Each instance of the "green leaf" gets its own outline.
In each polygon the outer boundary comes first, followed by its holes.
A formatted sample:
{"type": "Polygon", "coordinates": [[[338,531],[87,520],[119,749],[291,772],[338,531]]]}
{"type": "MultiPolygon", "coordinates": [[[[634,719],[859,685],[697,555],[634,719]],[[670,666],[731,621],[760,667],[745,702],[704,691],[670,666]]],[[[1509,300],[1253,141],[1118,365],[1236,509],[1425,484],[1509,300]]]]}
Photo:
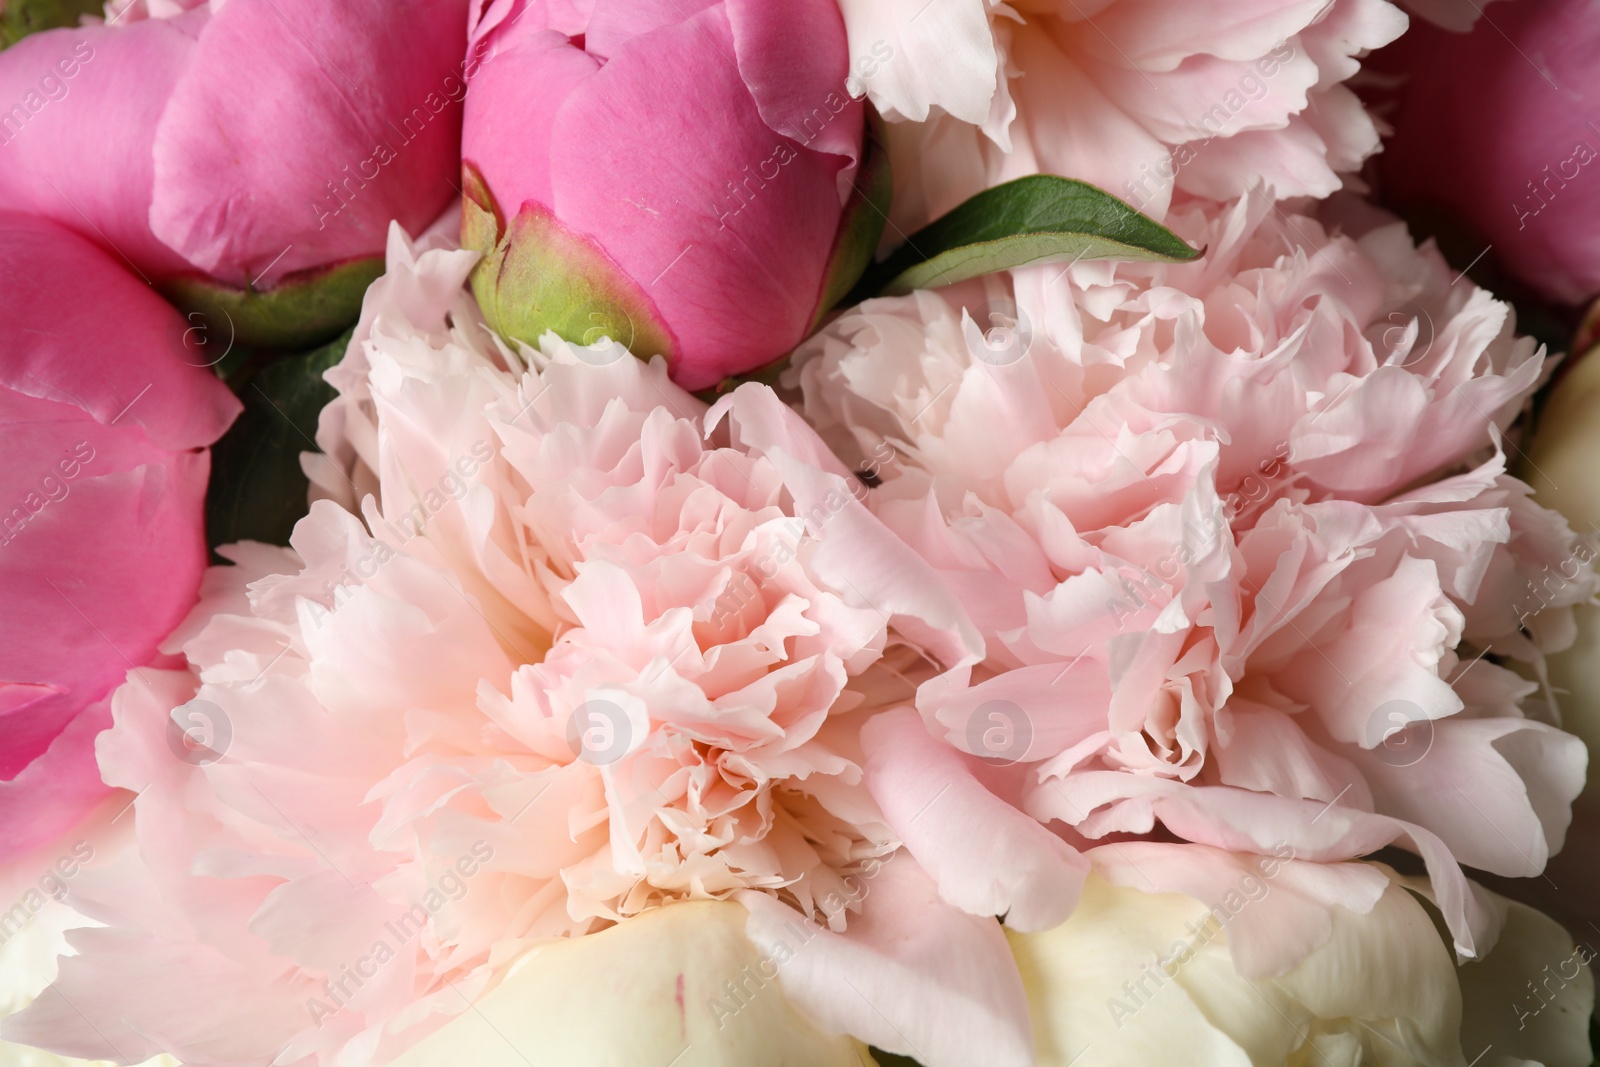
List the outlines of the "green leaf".
{"type": "Polygon", "coordinates": [[[245,409],[226,434],[212,449],[212,473],[206,502],[208,541],[212,547],[246,539],[286,546],[294,524],[308,512],[308,481],[298,461],[302,452],[316,450],[314,439],[320,410],[337,394],[322,378],[323,372],[341,360],[350,337],[350,333],[314,350],[281,358],[260,368],[248,378],[239,393],[245,409]]]}
{"type": "Polygon", "coordinates": [[[1164,227],[1099,188],[1077,180],[1035,174],[981,192],[915,234],[865,278],[853,296],[900,295],[915,289],[942,286],[993,272],[1040,262],[1083,259],[1115,259],[1176,262],[1190,261],[1202,254],[1164,227]]]}

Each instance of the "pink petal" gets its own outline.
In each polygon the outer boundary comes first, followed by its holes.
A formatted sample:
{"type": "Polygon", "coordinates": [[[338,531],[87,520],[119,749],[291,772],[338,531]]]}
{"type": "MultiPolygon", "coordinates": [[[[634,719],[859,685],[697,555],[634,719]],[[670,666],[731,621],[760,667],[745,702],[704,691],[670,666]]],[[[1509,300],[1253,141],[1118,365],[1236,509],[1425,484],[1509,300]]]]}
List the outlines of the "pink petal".
{"type": "Polygon", "coordinates": [[[112,724],[107,700],[81,712],[52,739],[45,751],[9,780],[0,781],[0,854],[17,857],[57,839],[80,820],[113,789],[102,781],[95,757],[94,738],[112,724]]]}
{"type": "Polygon", "coordinates": [[[969,668],[958,668],[921,685],[917,697],[918,708],[947,728],[946,741],[962,750],[981,757],[998,755],[974,743],[988,726],[976,727],[973,719],[985,720],[996,712],[984,710],[994,704],[1003,712],[1014,708],[1019,720],[1009,725],[1027,736],[1018,736],[1015,750],[1003,752],[1003,758],[1024,762],[1035,762],[1050,758],[1105,729],[1112,696],[1108,675],[1102,662],[1086,657],[1066,663],[1048,663],[1017,668],[971,684],[969,668]]]}
{"type": "Polygon", "coordinates": [[[1076,903],[1089,863],[1062,840],[981,785],[956,750],[930,737],[916,713],[906,707],[876,716],[863,727],[862,744],[868,758],[865,781],[888,823],[928,875],[936,880],[943,900],[977,916],[1004,916],[1007,926],[1026,932],[1048,929],[1065,920],[1076,903]]]}
{"type": "Polygon", "coordinates": [[[1223,851],[1202,845],[1136,841],[1098,847],[1087,853],[1096,872],[1113,884],[1150,893],[1180,893],[1201,900],[1223,919],[1234,967],[1242,977],[1261,980],[1287,972],[1327,940],[1334,928],[1330,909],[1336,905],[1358,914],[1368,914],[1391,883],[1378,866],[1358,863],[1319,863],[1294,860],[1294,850],[1286,845],[1264,855],[1223,851]]]}
{"type": "Polygon", "coordinates": [[[64,958],[56,984],[25,1010],[4,1020],[4,1038],[29,1044],[46,1044],[64,1054],[86,1059],[139,1063],[170,1048],[186,1062],[213,1064],[261,1063],[270,1060],[283,1040],[308,1020],[303,1006],[285,998],[262,996],[257,977],[203,944],[121,929],[93,929],[74,931],[67,940],[80,952],[94,952],[100,965],[92,966],[81,956],[64,958]],[[173,1041],[170,1035],[183,1034],[197,1003],[231,1022],[224,1038],[202,1044],[173,1041]],[[98,1004],[110,1000],[123,1005],[123,1019],[140,1019],[139,1030],[126,1022],[91,1024],[74,1008],[75,1003],[98,1004]],[[178,983],[184,995],[173,996],[173,983],[178,983]]]}
{"type": "Polygon", "coordinates": [[[234,283],[280,277],[296,270],[383,252],[387,225],[392,218],[413,233],[426,228],[456,195],[467,14],[466,0],[357,0],[332,6],[316,0],[237,0],[219,8],[205,28],[157,129],[154,145],[155,179],[149,222],[158,236],[204,270],[234,283]]]}
{"type": "MultiPolygon", "coordinates": [[[[0,771],[10,776],[44,752],[58,732],[88,703],[100,699],[132,669],[148,663],[156,654],[158,644],[192,607],[206,556],[202,512],[209,462],[203,453],[147,457],[133,467],[118,468],[130,458],[101,437],[98,450],[75,479],[60,479],[68,494],[40,510],[0,554],[0,592],[15,609],[0,619],[0,681],[51,686],[57,691],[47,699],[0,717],[0,745],[8,750],[0,771]]],[[[14,409],[0,393],[0,424],[10,424],[14,409]]],[[[96,435],[82,430],[85,440],[96,441],[96,435]]]]}
{"type": "Polygon", "coordinates": [[[0,213],[0,285],[13,294],[12,311],[0,325],[0,420],[9,446],[0,481],[0,597],[11,608],[0,617],[0,841],[37,842],[68,826],[105,792],[93,762],[94,735],[108,723],[101,701],[126,675],[156,657],[159,643],[191,608],[206,559],[202,512],[210,460],[200,448],[219,437],[238,409],[238,401],[207,368],[185,364],[184,319],[95,245],[43,219],[0,213]]]}
{"type": "Polygon", "coordinates": [[[1466,865],[1509,877],[1532,877],[1542,873],[1551,856],[1559,852],[1572,817],[1571,805],[1583,789],[1588,752],[1580,739],[1548,725],[1518,718],[1469,719],[1454,717],[1417,726],[1426,749],[1398,760],[1386,748],[1358,749],[1348,753],[1370,785],[1380,810],[1429,828],[1466,865]]]}
{"type": "Polygon", "coordinates": [[[846,596],[888,616],[905,635],[933,655],[952,665],[981,658],[982,640],[964,610],[923,559],[893,533],[856,497],[858,483],[807,424],[770,390],[749,383],[726,396],[705,415],[708,432],[726,416],[731,418],[741,443],[773,460],[795,502],[796,514],[809,517],[820,528],[825,521],[826,533],[811,562],[817,573],[846,596]]]}
{"type": "Polygon", "coordinates": [[[1028,802],[1028,811],[1042,819],[1060,818],[1091,838],[1111,833],[1150,833],[1157,820],[1183,839],[1232,851],[1267,853],[1288,845],[1296,857],[1317,862],[1339,861],[1368,855],[1394,842],[1409,847],[1423,857],[1458,954],[1473,958],[1486,938],[1492,940],[1494,920],[1439,837],[1420,826],[1381,814],[1220,786],[1196,786],[1172,780],[1105,771],[1076,773],[1064,779],[1044,781],[1028,802]]]}
{"type": "Polygon", "coordinates": [[[600,67],[596,60],[582,49],[573,46],[564,35],[534,28],[533,22],[511,24],[504,32],[488,38],[488,55],[474,73],[465,105],[462,158],[478,167],[508,224],[526,200],[552,205],[550,139],[556,115],[576,85],[600,67]]]}
{"type": "Polygon", "coordinates": [[[752,912],[745,932],[765,955],[780,961],[783,991],[825,1029],[848,1033],[879,1048],[911,1056],[927,1067],[958,1067],[978,1063],[1001,1067],[1023,1067],[1032,1063],[1032,1035],[1022,982],[998,921],[966,914],[941,901],[933,882],[907,857],[899,856],[882,865],[864,884],[867,895],[861,914],[851,916],[847,931],[840,935],[818,927],[772,896],[746,891],[737,898],[752,912]]]}
{"type": "MultiPolygon", "coordinates": [[[[946,0],[931,4],[924,0],[845,0],[840,5],[850,35],[852,68],[877,109],[887,116],[922,122],[937,108],[968,123],[982,124],[989,115],[996,88],[1000,56],[989,28],[985,0],[946,0]]],[[[1003,139],[1004,127],[994,132],[1003,139]]]]}
{"type": "Polygon", "coordinates": [[[604,60],[608,59],[629,40],[656,30],[676,25],[712,6],[719,6],[719,0],[595,0],[584,33],[583,48],[592,55],[604,60]]]}
{"type": "Polygon", "coordinates": [[[102,426],[140,427],[153,443],[166,450],[208,446],[223,434],[241,405],[206,366],[188,322],[112,257],[86,241],[42,220],[0,212],[0,290],[27,296],[10,300],[0,331],[0,386],[32,396],[81,408],[102,426]],[[104,348],[109,337],[121,341],[114,359],[104,348]]]}
{"type": "Polygon", "coordinates": [[[818,151],[843,156],[855,163],[861,151],[863,104],[851,98],[846,83],[850,70],[844,24],[836,0],[797,0],[776,4],[761,0],[727,0],[726,11],[732,30],[739,69],[764,121],[776,132],[818,151]],[[830,95],[847,102],[841,111],[833,112],[830,95]],[[795,48],[795,41],[805,41],[805,48],[795,48]]]}
{"type": "MultiPolygon", "coordinates": [[[[1161,0],[1117,0],[1092,15],[1096,33],[1083,35],[1088,48],[1107,58],[1152,71],[1172,71],[1189,57],[1208,55],[1235,61],[1251,61],[1266,53],[1324,13],[1331,6],[1324,0],[1231,0],[1225,4],[1184,4],[1161,0]]],[[[1083,9],[1068,7],[1061,17],[1071,23],[1090,19],[1083,9]]]]}
{"type": "MultiPolygon", "coordinates": [[[[171,19],[149,20],[118,27],[92,26],[34,34],[0,54],[0,97],[11,110],[0,115],[0,206],[51,218],[84,234],[121,258],[124,265],[156,279],[193,269],[185,258],[153,233],[149,212],[155,170],[150,151],[159,120],[209,18],[206,8],[171,19]]],[[[302,202],[297,217],[307,216],[302,202]]]]}

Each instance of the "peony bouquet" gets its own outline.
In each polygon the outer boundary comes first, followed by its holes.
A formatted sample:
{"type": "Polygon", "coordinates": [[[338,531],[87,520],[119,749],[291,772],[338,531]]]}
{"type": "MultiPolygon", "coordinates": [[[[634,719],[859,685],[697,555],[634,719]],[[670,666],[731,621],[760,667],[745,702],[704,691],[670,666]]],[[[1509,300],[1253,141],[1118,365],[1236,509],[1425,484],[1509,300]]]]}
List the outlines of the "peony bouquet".
{"type": "Polygon", "coordinates": [[[1600,790],[1585,787],[1600,727],[1600,391],[1600,256],[1600,10],[1589,0],[298,0],[0,0],[0,1067],[101,1063],[238,1067],[1589,1067],[1600,925],[1600,790]]]}

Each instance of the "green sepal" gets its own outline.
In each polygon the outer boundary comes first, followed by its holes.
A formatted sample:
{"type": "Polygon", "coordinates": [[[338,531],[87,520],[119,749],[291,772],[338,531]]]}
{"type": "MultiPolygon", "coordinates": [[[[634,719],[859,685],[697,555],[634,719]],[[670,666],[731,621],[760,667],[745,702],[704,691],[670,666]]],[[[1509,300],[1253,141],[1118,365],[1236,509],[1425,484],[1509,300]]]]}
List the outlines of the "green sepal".
{"type": "Polygon", "coordinates": [[[671,333],[645,293],[594,242],[566,227],[541,205],[529,201],[508,221],[473,164],[463,163],[463,246],[484,253],[469,280],[487,323],[501,335],[536,347],[539,337],[549,330],[573,344],[592,345],[607,336],[644,360],[660,353],[671,360],[676,353],[671,333]]]}
{"type": "Polygon", "coordinates": [[[361,258],[290,274],[268,289],[236,288],[205,277],[188,276],[169,279],[157,283],[163,294],[193,322],[203,322],[210,336],[222,341],[231,340],[243,347],[294,351],[325,343],[351,327],[359,318],[362,300],[369,285],[385,272],[382,256],[361,258]]]}

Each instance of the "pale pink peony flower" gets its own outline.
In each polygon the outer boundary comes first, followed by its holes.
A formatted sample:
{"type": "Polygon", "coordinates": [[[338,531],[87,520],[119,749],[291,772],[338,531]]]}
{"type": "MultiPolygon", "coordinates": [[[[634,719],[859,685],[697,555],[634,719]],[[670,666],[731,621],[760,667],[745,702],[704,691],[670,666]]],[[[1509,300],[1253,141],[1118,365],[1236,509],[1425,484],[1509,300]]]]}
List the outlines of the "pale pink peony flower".
{"type": "Polygon", "coordinates": [[[365,487],[359,516],[324,498],[296,528],[290,550],[247,543],[224,550],[236,565],[209,571],[200,604],[168,644],[188,657],[188,670],[144,672],[147,685],[122,688],[99,756],[110,783],[135,783],[141,849],[87,889],[83,909],[110,927],[74,936],[81,955],[63,965],[59,998],[44,997],[7,1032],[79,1056],[170,1052],[190,1064],[383,1062],[477,993],[521,950],[548,939],[585,934],[660,904],[766,891],[840,930],[859,901],[845,878],[898,845],[862,784],[858,726],[873,705],[912,698],[889,639],[891,620],[949,663],[979,648],[931,571],[855,499],[866,491],[770,389],[748,385],[711,410],[669,381],[663,360],[645,364],[609,342],[578,349],[548,335],[541,352],[500,347],[462,286],[476,254],[440,248],[417,254],[396,228],[386,276],[369,293],[364,321],[333,381],[345,394],[325,415],[322,478],[351,474],[365,487]],[[221,739],[206,758],[177,760],[162,741],[165,721],[197,717],[221,739]]]}
{"type": "Polygon", "coordinates": [[[1397,38],[1407,25],[1405,14],[1382,0],[1256,0],[1246,4],[1168,0],[932,0],[842,0],[851,49],[853,91],[862,92],[888,117],[911,121],[890,126],[896,184],[893,222],[907,234],[982,189],[1024,175],[1050,172],[1092,182],[1159,219],[1175,192],[1229,200],[1254,186],[1271,187],[1280,197],[1327,196],[1378,147],[1378,131],[1353,93],[1342,84],[1359,69],[1358,57],[1397,38]]]}
{"type": "MultiPolygon", "coordinates": [[[[1560,730],[1540,689],[1496,660],[1530,664],[1573,641],[1572,605],[1592,598],[1598,584],[1590,569],[1565,567],[1581,549],[1562,517],[1531,502],[1527,486],[1507,474],[1503,432],[1541,376],[1542,352],[1514,334],[1508,307],[1453,274],[1431,247],[1416,249],[1397,222],[1352,237],[1258,199],[1175,211],[1172,227],[1209,254],[1188,265],[1081,264],[1030,268],[1002,282],[864,303],[803,347],[791,372],[809,419],[847,460],[886,439],[899,454],[878,472],[873,510],[935,566],[985,636],[985,655],[920,686],[917,719],[902,711],[875,719],[864,735],[870,789],[920,865],[942,883],[973,867],[971,845],[942,820],[908,817],[941,784],[916,738],[925,727],[969,756],[939,772],[1000,795],[1076,839],[1165,831],[1191,841],[1250,852],[1288,843],[1303,859],[1345,860],[1398,841],[1426,858],[1459,952],[1470,956],[1489,924],[1456,862],[1510,876],[1536,875],[1561,844],[1587,761],[1581,741],[1560,730]]],[[[1032,875],[1016,870],[1010,892],[1026,897],[1032,875]]]]}

